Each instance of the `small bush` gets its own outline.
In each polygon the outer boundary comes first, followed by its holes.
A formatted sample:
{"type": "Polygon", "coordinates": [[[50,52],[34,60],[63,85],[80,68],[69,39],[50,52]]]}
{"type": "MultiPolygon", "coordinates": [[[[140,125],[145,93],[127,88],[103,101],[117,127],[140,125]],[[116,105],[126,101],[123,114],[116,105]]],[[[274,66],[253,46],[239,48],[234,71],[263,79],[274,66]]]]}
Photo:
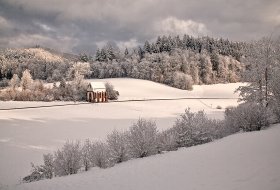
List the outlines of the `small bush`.
{"type": "Polygon", "coordinates": [[[43,157],[44,161],[44,165],[36,166],[32,163],[31,162],[32,171],[31,169],[31,174],[25,177],[24,177],[22,181],[25,183],[27,183],[44,179],[50,179],[53,177],[54,169],[54,165],[53,167],[54,162],[53,159],[53,155],[51,154],[44,154],[43,157]]]}
{"type": "Polygon", "coordinates": [[[223,108],[219,105],[215,108],[217,109],[221,109],[223,108]]]}

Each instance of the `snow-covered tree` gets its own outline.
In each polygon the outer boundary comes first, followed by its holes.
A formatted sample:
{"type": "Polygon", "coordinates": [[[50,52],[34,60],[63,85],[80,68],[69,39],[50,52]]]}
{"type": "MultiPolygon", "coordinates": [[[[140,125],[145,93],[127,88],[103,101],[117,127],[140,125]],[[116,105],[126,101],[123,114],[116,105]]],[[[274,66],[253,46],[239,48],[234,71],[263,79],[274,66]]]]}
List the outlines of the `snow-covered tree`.
{"type": "Polygon", "coordinates": [[[117,100],[119,95],[119,92],[115,90],[113,85],[111,83],[107,82],[105,84],[107,95],[109,100],[117,100]]]}
{"type": "Polygon", "coordinates": [[[107,136],[107,141],[109,149],[111,159],[113,163],[120,163],[125,161],[128,160],[128,154],[127,141],[126,137],[127,137],[126,133],[117,131],[118,130],[114,130],[112,133],[107,136]]]}
{"type": "Polygon", "coordinates": [[[247,102],[249,103],[245,103],[238,105],[240,106],[229,108],[227,108],[225,112],[225,123],[227,127],[236,131],[241,130],[246,131],[250,131],[261,130],[261,129],[269,124],[269,114],[267,109],[263,106],[259,104],[252,102],[247,102]]]}
{"type": "Polygon", "coordinates": [[[177,142],[179,147],[187,147],[199,144],[202,144],[213,140],[213,129],[215,122],[210,119],[209,120],[203,110],[196,113],[191,112],[189,108],[187,109],[186,109],[184,114],[182,114],[180,118],[176,120],[175,124],[173,128],[177,137],[177,142]]]}
{"type": "Polygon", "coordinates": [[[29,71],[30,70],[25,70],[22,75],[21,82],[21,86],[23,90],[26,90],[31,88],[33,81],[32,77],[29,71]]]}
{"type": "Polygon", "coordinates": [[[250,82],[250,84],[239,88],[240,94],[242,98],[241,99],[245,101],[253,102],[257,102],[263,105],[267,106],[269,101],[271,90],[271,73],[275,67],[275,62],[279,69],[279,62],[274,58],[278,55],[274,48],[274,44],[271,38],[264,38],[258,41],[253,42],[249,49],[247,50],[246,55],[247,70],[245,72],[245,81],[250,82]]]}
{"type": "Polygon", "coordinates": [[[206,54],[202,54],[200,57],[200,73],[201,81],[205,84],[211,84],[212,80],[211,78],[212,74],[212,65],[210,59],[210,57],[206,54]]]}
{"type": "Polygon", "coordinates": [[[81,149],[80,142],[78,141],[75,142],[67,141],[64,145],[61,150],[59,148],[54,154],[54,171],[55,175],[60,176],[75,174],[76,174],[81,167],[82,167],[81,158],[81,149]]]}
{"type": "Polygon", "coordinates": [[[100,141],[98,142],[93,142],[91,145],[90,159],[93,167],[97,166],[95,167],[106,168],[111,166],[111,164],[109,150],[108,145],[105,143],[100,141]]]}
{"type": "Polygon", "coordinates": [[[187,74],[185,74],[181,72],[175,72],[173,84],[174,87],[181,89],[188,90],[192,90],[193,81],[191,76],[187,74]]]}
{"type": "Polygon", "coordinates": [[[9,83],[10,87],[14,89],[15,89],[15,88],[20,86],[20,80],[17,74],[14,74],[12,78],[9,83]]]}
{"type": "Polygon", "coordinates": [[[272,97],[269,103],[269,104],[274,112],[276,117],[277,117],[278,121],[280,121],[280,68],[275,68],[273,72],[272,71],[271,80],[271,87],[272,97]]]}
{"type": "Polygon", "coordinates": [[[83,165],[85,169],[85,171],[88,171],[91,166],[91,160],[90,162],[91,154],[91,141],[88,139],[86,139],[83,145],[81,150],[82,158],[83,165]]]}
{"type": "Polygon", "coordinates": [[[68,76],[71,80],[72,79],[75,77],[75,74],[83,75],[85,77],[89,77],[91,73],[90,68],[90,64],[87,62],[76,62],[78,63],[74,63],[71,68],[70,68],[68,72],[69,72],[68,76]]]}
{"type": "Polygon", "coordinates": [[[140,158],[155,154],[157,153],[157,135],[158,133],[157,128],[155,122],[148,120],[147,120],[140,118],[139,120],[130,127],[128,134],[128,145],[130,156],[136,158],[140,158]]]}
{"type": "Polygon", "coordinates": [[[54,159],[53,155],[49,153],[50,154],[45,154],[43,155],[44,165],[42,166],[44,171],[43,174],[46,179],[52,179],[54,174],[54,159]]]}
{"type": "Polygon", "coordinates": [[[157,143],[158,148],[159,152],[168,151],[178,150],[177,149],[177,140],[176,135],[174,131],[175,130],[165,130],[167,131],[163,131],[158,134],[157,143]]]}

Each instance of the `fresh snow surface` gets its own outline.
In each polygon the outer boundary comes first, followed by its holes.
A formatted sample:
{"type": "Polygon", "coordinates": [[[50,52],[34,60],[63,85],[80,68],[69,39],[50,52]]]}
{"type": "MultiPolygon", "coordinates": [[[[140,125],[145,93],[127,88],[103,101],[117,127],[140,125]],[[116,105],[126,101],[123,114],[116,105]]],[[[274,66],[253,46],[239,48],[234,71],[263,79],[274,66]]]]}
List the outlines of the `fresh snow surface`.
{"type": "MultiPolygon", "coordinates": [[[[37,164],[42,164],[42,155],[53,151],[62,146],[66,140],[83,140],[87,138],[92,140],[99,139],[105,139],[107,134],[114,129],[121,130],[126,130],[140,117],[152,119],[156,121],[159,130],[163,130],[171,127],[178,116],[184,112],[185,108],[190,107],[192,111],[205,110],[209,117],[219,119],[223,118],[223,112],[225,107],[238,105],[237,99],[203,100],[196,100],[142,101],[144,102],[116,102],[93,104],[86,104],[55,107],[50,107],[31,109],[10,110],[0,111],[0,186],[18,184],[20,179],[29,174],[30,168],[30,162],[37,164]],[[223,109],[215,109],[219,104],[223,109]]],[[[107,81],[113,84],[120,93],[119,100],[144,99],[171,98],[199,97],[208,98],[238,98],[238,94],[234,94],[235,89],[244,83],[236,83],[209,85],[195,86],[193,91],[185,91],[149,81],[133,79],[103,79],[101,80],[88,80],[91,81],[107,81]]],[[[10,101],[6,102],[0,102],[0,109],[36,106],[42,106],[68,104],[73,102],[17,102],[10,101]]]]}
{"type": "Polygon", "coordinates": [[[13,188],[20,190],[48,190],[52,189],[67,190],[86,190],[90,189],[107,190],[144,190],[168,190],[172,189],[181,190],[189,189],[202,190],[208,189],[219,190],[235,190],[239,189],[250,190],[280,190],[280,168],[279,161],[280,153],[279,149],[280,139],[280,125],[276,125],[268,129],[258,132],[236,134],[214,142],[189,148],[183,148],[177,151],[167,153],[146,158],[133,160],[117,165],[113,168],[103,169],[92,168],[90,171],[70,176],[62,177],[26,184],[19,185],[13,188]]]}

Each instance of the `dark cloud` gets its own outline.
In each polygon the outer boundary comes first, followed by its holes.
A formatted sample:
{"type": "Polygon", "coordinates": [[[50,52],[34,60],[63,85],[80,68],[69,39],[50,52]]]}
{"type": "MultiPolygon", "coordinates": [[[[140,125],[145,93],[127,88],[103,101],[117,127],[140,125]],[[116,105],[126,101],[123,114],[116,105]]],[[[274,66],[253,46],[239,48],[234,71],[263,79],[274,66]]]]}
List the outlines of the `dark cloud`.
{"type": "Polygon", "coordinates": [[[0,0],[0,47],[24,47],[38,44],[64,51],[79,53],[84,52],[93,53],[97,47],[104,44],[108,41],[114,41],[120,48],[137,46],[147,40],[153,39],[157,36],[163,34],[181,34],[186,33],[192,35],[208,35],[216,37],[224,37],[233,40],[252,40],[274,32],[277,36],[280,32],[280,0],[249,0],[245,1],[241,0],[230,1],[224,0],[199,1],[195,0],[140,0],[136,1],[126,0],[105,0],[101,1],[97,0],[50,0],[46,1],[42,0],[0,0]]]}

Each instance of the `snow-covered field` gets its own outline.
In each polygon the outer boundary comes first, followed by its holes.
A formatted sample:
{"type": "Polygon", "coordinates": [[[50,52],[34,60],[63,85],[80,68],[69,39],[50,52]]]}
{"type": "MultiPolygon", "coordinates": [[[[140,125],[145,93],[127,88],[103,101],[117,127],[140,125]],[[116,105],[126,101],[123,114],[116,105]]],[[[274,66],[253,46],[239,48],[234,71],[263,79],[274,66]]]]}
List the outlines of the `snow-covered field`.
{"type": "MultiPolygon", "coordinates": [[[[140,102],[118,102],[94,104],[71,105],[67,106],[30,109],[10,110],[0,110],[0,188],[9,185],[17,184],[21,178],[28,174],[30,170],[30,162],[37,164],[41,163],[42,159],[42,154],[50,152],[61,146],[68,139],[78,139],[83,140],[87,138],[94,139],[103,139],[114,129],[122,130],[127,128],[140,117],[149,118],[155,120],[159,129],[162,130],[171,127],[178,116],[182,113],[186,107],[190,107],[193,111],[204,110],[210,117],[219,119],[223,118],[223,109],[215,109],[218,105],[223,108],[237,105],[237,99],[208,99],[200,100],[194,99],[192,100],[146,101],[140,102]]],[[[192,97],[215,98],[237,98],[239,95],[232,93],[242,83],[195,86],[193,91],[188,91],[172,88],[165,85],[143,80],[129,79],[108,79],[120,93],[119,100],[162,98],[177,98],[192,97]]],[[[67,104],[70,102],[0,102],[0,109],[31,106],[50,105],[67,104]]],[[[119,168],[126,167],[125,164],[116,167],[116,169],[110,169],[95,173],[100,178],[107,173],[113,172],[111,177],[117,177],[119,168]]],[[[158,172],[165,173],[169,173],[169,168],[160,168],[158,164],[151,175],[151,180],[158,176],[158,172]]],[[[125,175],[132,175],[133,171],[128,171],[135,162],[134,171],[141,164],[141,160],[137,161],[128,162],[128,167],[125,175]]],[[[178,154],[191,154],[182,150],[177,153],[173,153],[168,156],[178,159],[186,159],[187,164],[187,158],[179,158],[178,154]]],[[[144,165],[151,162],[156,162],[157,157],[165,157],[165,155],[159,155],[143,163],[144,165]]],[[[191,168],[188,172],[193,172],[193,175],[201,175],[191,168]]],[[[182,178],[187,182],[188,175],[183,173],[182,178]]],[[[78,186],[63,184],[78,190],[78,186]]],[[[159,189],[162,184],[156,184],[159,186],[151,186],[159,189]]],[[[80,175],[90,177],[92,174],[82,174],[80,175]]],[[[102,180],[98,182],[94,181],[102,187],[102,180]]],[[[150,182],[144,175],[142,180],[148,180],[146,183],[150,182]]],[[[121,184],[116,183],[116,187],[122,187],[121,184]]],[[[147,183],[146,186],[138,186],[140,187],[151,187],[147,183]]],[[[191,151],[196,152],[196,148],[192,148],[191,151]]],[[[148,172],[145,168],[140,172],[148,172]]],[[[115,181],[111,183],[106,185],[114,185],[115,181]]],[[[134,180],[136,186],[140,184],[134,180]]],[[[87,184],[86,179],[81,182],[87,184]]],[[[104,178],[103,182],[110,179],[104,178]]],[[[174,161],[170,163],[170,168],[174,161]]],[[[97,190],[99,186],[95,186],[97,190]]],[[[160,179],[155,179],[155,182],[160,179]]]]}

